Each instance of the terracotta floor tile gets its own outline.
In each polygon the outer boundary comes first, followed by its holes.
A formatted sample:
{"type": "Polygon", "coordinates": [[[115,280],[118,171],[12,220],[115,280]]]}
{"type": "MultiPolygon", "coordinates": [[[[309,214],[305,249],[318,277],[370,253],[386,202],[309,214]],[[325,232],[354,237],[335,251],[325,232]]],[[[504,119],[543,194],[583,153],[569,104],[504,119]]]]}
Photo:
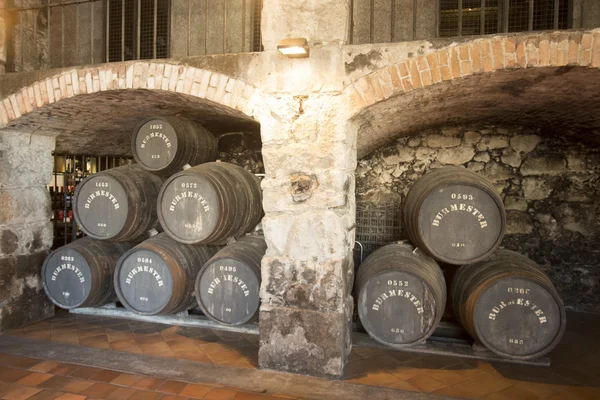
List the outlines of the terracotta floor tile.
{"type": "Polygon", "coordinates": [[[140,344],[139,346],[142,350],[144,353],[151,352],[171,352],[171,350],[167,343],[163,342],[159,342],[161,343],[144,344],[140,344]]]}
{"type": "Polygon", "coordinates": [[[162,393],[157,392],[141,391],[136,391],[133,396],[128,399],[129,400],[158,400],[162,398],[164,394],[162,393]]]}
{"type": "Polygon", "coordinates": [[[516,386],[512,386],[497,392],[492,393],[484,397],[485,400],[525,400],[540,399],[541,397],[536,396],[531,393],[516,386]]]}
{"type": "Polygon", "coordinates": [[[104,399],[111,393],[118,389],[120,387],[112,385],[103,383],[94,383],[93,385],[82,391],[78,393],[89,397],[98,398],[104,399]]]}
{"type": "Polygon", "coordinates": [[[134,334],[129,331],[125,331],[127,332],[114,332],[106,333],[107,338],[109,342],[113,342],[125,340],[134,340],[134,334]]]}
{"type": "Polygon", "coordinates": [[[238,392],[233,398],[233,400],[277,400],[277,398],[273,396],[264,394],[245,392],[238,392]]]}
{"type": "Polygon", "coordinates": [[[81,345],[91,347],[103,349],[110,349],[110,346],[108,340],[104,334],[103,335],[93,336],[85,338],[81,338],[80,337],[79,342],[81,345]]]}
{"type": "Polygon", "coordinates": [[[0,396],[1,396],[13,389],[19,386],[15,384],[7,382],[0,382],[0,396]]]}
{"type": "Polygon", "coordinates": [[[455,366],[437,370],[433,370],[425,372],[425,375],[429,376],[446,385],[451,386],[456,384],[479,376],[486,373],[472,364],[462,363],[455,366]]]}
{"type": "Polygon", "coordinates": [[[123,373],[109,383],[122,386],[130,386],[142,379],[144,378],[143,376],[125,373],[123,373]]]}
{"type": "Polygon", "coordinates": [[[93,367],[86,367],[85,366],[76,370],[69,374],[69,376],[81,379],[88,379],[100,372],[102,371],[102,369],[93,367]]]}
{"type": "Polygon", "coordinates": [[[171,340],[166,342],[167,345],[174,351],[186,351],[190,350],[195,351],[199,350],[197,346],[191,341],[181,340],[171,340]]]}
{"type": "Polygon", "coordinates": [[[596,400],[600,399],[600,391],[596,388],[576,386],[575,387],[571,387],[563,391],[557,393],[547,398],[549,400],[596,400]]]}
{"type": "Polygon", "coordinates": [[[105,400],[127,400],[131,398],[138,391],[135,389],[130,388],[126,387],[118,387],[118,388],[106,396],[105,400]]]}
{"type": "Polygon", "coordinates": [[[29,398],[42,390],[37,388],[22,386],[16,386],[11,390],[6,393],[0,398],[10,400],[24,400],[29,398]]]}
{"type": "Polygon", "coordinates": [[[451,397],[459,399],[463,399],[465,398],[462,392],[459,391],[458,386],[454,386],[450,387],[450,386],[438,390],[432,393],[435,395],[437,395],[451,397]]]}
{"type": "Polygon", "coordinates": [[[420,391],[420,390],[406,381],[405,381],[399,380],[401,381],[398,381],[383,385],[385,387],[396,389],[411,391],[420,391]]]}
{"type": "Polygon", "coordinates": [[[180,396],[174,395],[165,395],[159,399],[162,400],[189,400],[187,399],[189,398],[180,396]]]}
{"type": "Polygon", "coordinates": [[[378,371],[374,372],[371,372],[364,374],[359,375],[347,380],[351,382],[375,386],[383,385],[398,381],[397,377],[387,372],[383,371],[378,371]]]}
{"type": "Polygon", "coordinates": [[[82,339],[86,339],[94,337],[102,337],[106,338],[106,335],[103,328],[93,328],[95,329],[83,330],[78,330],[78,335],[81,341],[82,339]]]}
{"type": "Polygon", "coordinates": [[[68,375],[81,367],[80,365],[64,363],[49,372],[56,375],[68,375]]]}
{"type": "Polygon", "coordinates": [[[210,391],[215,387],[197,384],[188,384],[179,394],[182,396],[184,396],[201,399],[210,391]]]}
{"type": "Polygon", "coordinates": [[[433,392],[442,388],[448,386],[448,385],[426,375],[419,375],[405,381],[417,388],[422,392],[429,393],[433,392]]]}
{"type": "Polygon", "coordinates": [[[0,359],[0,365],[9,366],[15,368],[22,368],[26,369],[31,367],[36,364],[38,364],[41,360],[18,356],[7,355],[3,355],[0,359]]]}
{"type": "Polygon", "coordinates": [[[43,390],[31,397],[26,400],[53,400],[63,395],[64,394],[63,392],[59,392],[48,390],[43,390]]]}
{"type": "Polygon", "coordinates": [[[64,391],[66,392],[75,393],[79,393],[94,385],[94,382],[76,379],[68,383],[64,386],[64,391]]]}
{"type": "Polygon", "coordinates": [[[141,347],[142,344],[143,345],[161,343],[165,343],[165,341],[163,337],[158,333],[159,332],[147,335],[137,335],[136,334],[135,339],[141,347]]]}
{"type": "Polygon", "coordinates": [[[56,337],[52,336],[51,341],[53,342],[69,344],[78,345],[80,344],[78,336],[64,336],[60,335],[56,337]]]}
{"type": "Polygon", "coordinates": [[[29,368],[29,370],[36,372],[43,373],[47,373],[63,365],[59,362],[53,361],[43,361],[29,368]]]}
{"type": "Polygon", "coordinates": [[[1,376],[0,377],[0,381],[6,382],[13,383],[31,374],[31,372],[26,370],[18,369],[10,369],[12,370],[6,372],[1,376]]]}
{"type": "Polygon", "coordinates": [[[189,384],[187,383],[178,381],[170,380],[164,383],[156,389],[156,391],[169,394],[178,394],[189,384]]]}
{"type": "Polygon", "coordinates": [[[126,339],[124,340],[120,340],[112,342],[109,343],[111,349],[115,350],[126,349],[133,347],[137,347],[137,342],[133,339],[126,339]]]}
{"type": "Polygon", "coordinates": [[[25,386],[37,386],[42,383],[53,377],[55,375],[49,374],[45,374],[34,372],[16,382],[18,384],[25,386]]]}
{"type": "Polygon", "coordinates": [[[116,371],[108,370],[103,370],[89,378],[90,380],[95,381],[107,383],[112,381],[121,375],[121,373],[116,371]]]}
{"type": "Polygon", "coordinates": [[[154,390],[163,384],[167,380],[163,379],[159,379],[155,378],[146,377],[141,379],[130,386],[133,388],[144,390],[154,390]]]}
{"type": "Polygon", "coordinates": [[[67,393],[57,398],[56,400],[85,400],[86,398],[86,396],[79,395],[70,393],[67,393]]]}
{"type": "Polygon", "coordinates": [[[233,399],[233,397],[239,392],[235,391],[226,389],[218,388],[216,388],[211,390],[202,398],[205,400],[228,400],[233,399]]]}
{"type": "Polygon", "coordinates": [[[568,388],[568,385],[558,385],[549,383],[527,382],[518,382],[515,386],[529,393],[533,396],[536,396],[542,398],[546,398],[568,388]]]}
{"type": "Polygon", "coordinates": [[[458,390],[464,398],[482,398],[487,395],[510,387],[512,384],[503,379],[498,378],[488,374],[485,374],[458,384],[451,387],[458,390]]]}
{"type": "Polygon", "coordinates": [[[69,377],[61,376],[54,376],[49,379],[41,383],[39,387],[51,390],[58,391],[66,391],[65,388],[68,384],[75,382],[75,379],[69,377]]]}

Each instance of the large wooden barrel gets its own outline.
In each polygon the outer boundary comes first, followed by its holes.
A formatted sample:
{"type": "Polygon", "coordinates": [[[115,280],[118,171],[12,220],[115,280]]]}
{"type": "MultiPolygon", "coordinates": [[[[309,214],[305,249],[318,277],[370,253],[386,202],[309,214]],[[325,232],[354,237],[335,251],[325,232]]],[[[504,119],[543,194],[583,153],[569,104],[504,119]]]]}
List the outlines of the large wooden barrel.
{"type": "Polygon", "coordinates": [[[472,263],[486,258],[500,245],[505,231],[505,212],[502,200],[491,183],[476,173],[460,167],[445,167],[430,171],[418,180],[411,188],[406,198],[404,212],[404,224],[409,238],[416,246],[435,259],[446,263],[458,265],[472,263]]]}
{"type": "Polygon", "coordinates": [[[434,260],[406,243],[386,245],[369,255],[358,268],[356,282],[356,290],[358,294],[358,312],[361,323],[370,336],[379,342],[392,347],[399,348],[423,342],[432,334],[439,323],[443,314],[446,302],[446,286],[442,271],[434,260]]]}
{"type": "Polygon", "coordinates": [[[114,275],[114,283],[117,295],[121,303],[130,310],[140,315],[151,315],[175,313],[183,311],[193,307],[195,300],[193,294],[195,277],[203,265],[220,249],[215,246],[185,245],[174,241],[165,234],[161,233],[143,242],[126,253],[118,260],[114,275]]]}
{"type": "Polygon", "coordinates": [[[195,293],[199,306],[207,317],[219,323],[226,325],[239,325],[257,320],[260,302],[259,293],[261,278],[261,261],[267,249],[266,243],[263,237],[251,236],[246,236],[241,238],[236,242],[223,248],[203,266],[196,279],[195,286],[195,293]]]}
{"type": "Polygon", "coordinates": [[[231,237],[238,238],[251,231],[259,222],[263,214],[260,184],[258,179],[253,174],[238,166],[229,163],[217,162],[204,164],[187,169],[174,175],[167,180],[160,191],[158,202],[158,216],[162,227],[169,236],[182,243],[224,244],[231,237]]]}
{"type": "Polygon", "coordinates": [[[508,250],[499,250],[489,260],[460,267],[452,283],[452,295],[454,310],[460,322],[470,335],[496,354],[513,359],[530,359],[539,357],[551,351],[559,342],[565,330],[566,320],[564,307],[558,294],[550,279],[534,262],[519,254],[508,250]]]}
{"type": "Polygon", "coordinates": [[[181,170],[185,164],[195,165],[216,160],[218,151],[216,140],[212,133],[196,123],[181,117],[153,117],[142,121],[136,128],[132,137],[132,152],[137,163],[145,169],[162,175],[169,176],[181,170]]]}
{"type": "Polygon", "coordinates": [[[164,179],[143,169],[135,164],[102,171],[87,178],[77,187],[75,194],[74,216],[82,231],[92,238],[119,241],[129,241],[143,239],[148,231],[159,228],[156,207],[157,197],[164,179]]]}
{"type": "Polygon", "coordinates": [[[101,241],[86,237],[61,247],[50,254],[45,260],[42,267],[42,281],[44,290],[53,303],[62,308],[69,309],[80,307],[96,307],[117,300],[113,284],[113,272],[118,259],[127,251],[133,247],[134,243],[101,241]]]}

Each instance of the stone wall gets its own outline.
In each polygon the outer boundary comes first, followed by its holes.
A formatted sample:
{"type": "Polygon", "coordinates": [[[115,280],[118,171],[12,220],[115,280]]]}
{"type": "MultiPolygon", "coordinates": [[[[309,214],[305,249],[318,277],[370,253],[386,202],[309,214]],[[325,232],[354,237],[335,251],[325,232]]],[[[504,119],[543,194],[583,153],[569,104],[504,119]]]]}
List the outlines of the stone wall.
{"type": "Polygon", "coordinates": [[[400,206],[412,184],[428,170],[449,165],[463,166],[478,173],[492,181],[504,200],[507,212],[507,233],[502,246],[527,255],[541,265],[553,280],[569,309],[600,312],[600,203],[596,200],[600,194],[600,149],[574,137],[569,137],[529,128],[513,127],[499,127],[480,125],[437,129],[421,132],[383,147],[359,161],[357,171],[357,199],[378,204],[392,201],[400,206]]]}

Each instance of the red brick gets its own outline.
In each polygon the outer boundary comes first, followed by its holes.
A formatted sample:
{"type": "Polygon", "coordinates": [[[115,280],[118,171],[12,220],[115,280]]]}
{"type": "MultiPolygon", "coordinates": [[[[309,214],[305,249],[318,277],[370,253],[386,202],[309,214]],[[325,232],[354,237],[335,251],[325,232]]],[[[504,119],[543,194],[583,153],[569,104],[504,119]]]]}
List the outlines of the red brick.
{"type": "Polygon", "coordinates": [[[449,66],[443,66],[440,68],[442,79],[443,81],[447,81],[452,79],[452,74],[449,66]]]}
{"type": "Polygon", "coordinates": [[[474,42],[470,48],[470,51],[472,63],[472,67],[473,73],[479,73],[483,71],[482,67],[481,56],[480,45],[478,42],[474,42]]]}
{"type": "Polygon", "coordinates": [[[439,60],[439,65],[442,66],[448,66],[449,64],[448,53],[449,49],[444,49],[438,52],[439,60]]]}
{"type": "Polygon", "coordinates": [[[405,78],[409,76],[409,72],[408,67],[406,62],[402,62],[397,65],[399,73],[400,73],[400,78],[405,78]]]}
{"type": "Polygon", "coordinates": [[[426,57],[422,56],[418,56],[416,60],[417,61],[417,65],[420,72],[427,70],[429,67],[426,57]]]}
{"type": "Polygon", "coordinates": [[[3,102],[9,120],[13,120],[17,117],[16,116],[13,109],[9,99],[4,99],[3,102]]]}
{"type": "Polygon", "coordinates": [[[8,123],[9,122],[8,115],[3,102],[0,102],[0,124],[4,126],[6,126],[8,123]]]}
{"type": "Polygon", "coordinates": [[[558,56],[557,65],[564,66],[568,64],[569,48],[569,37],[566,35],[559,35],[558,38],[559,38],[558,42],[557,55],[558,56]]]}
{"type": "Polygon", "coordinates": [[[577,65],[579,64],[579,54],[580,40],[581,39],[577,40],[570,39],[569,41],[568,60],[568,64],[577,65]]]}
{"type": "Polygon", "coordinates": [[[355,109],[360,109],[366,106],[366,104],[362,97],[354,86],[354,85],[351,84],[346,90],[349,94],[348,95],[351,103],[355,109]]]}
{"type": "Polygon", "coordinates": [[[472,73],[472,69],[471,62],[469,61],[462,61],[461,63],[461,67],[462,75],[464,76],[471,75],[472,73]]]}
{"type": "Polygon", "coordinates": [[[546,66],[550,65],[550,43],[548,39],[544,38],[539,41],[539,66],[546,66]]]}
{"type": "Polygon", "coordinates": [[[504,67],[504,41],[501,39],[495,39],[493,43],[494,63],[494,69],[496,70],[505,68],[504,67]]]}
{"type": "Polygon", "coordinates": [[[432,53],[427,56],[427,58],[430,68],[433,83],[437,83],[441,82],[442,79],[438,61],[438,54],[436,53],[432,53]]]}
{"type": "Polygon", "coordinates": [[[383,100],[384,98],[383,92],[377,73],[373,73],[369,75],[369,79],[372,92],[377,101],[383,100]]]}
{"type": "Polygon", "coordinates": [[[451,49],[450,50],[450,66],[453,78],[457,78],[461,76],[460,65],[459,59],[458,56],[458,50],[457,48],[453,48],[451,49]]]}
{"type": "Polygon", "coordinates": [[[507,38],[505,41],[505,52],[508,53],[515,53],[516,51],[517,43],[516,45],[516,40],[512,38],[507,38]]]}
{"type": "Polygon", "coordinates": [[[494,71],[493,70],[493,55],[492,46],[493,48],[491,41],[487,40],[483,41],[481,45],[483,65],[483,71],[488,72],[494,71]]]}
{"type": "Polygon", "coordinates": [[[412,85],[415,88],[421,88],[422,84],[419,73],[416,60],[412,59],[410,61],[410,73],[412,85]]]}
{"type": "Polygon", "coordinates": [[[519,40],[516,51],[516,62],[518,66],[525,68],[527,65],[526,40],[519,40]]]}
{"type": "Polygon", "coordinates": [[[367,77],[363,77],[359,79],[355,81],[354,80],[354,85],[359,92],[362,93],[370,90],[370,85],[369,81],[367,77]]]}
{"type": "Polygon", "coordinates": [[[392,65],[388,67],[388,72],[389,72],[394,89],[397,90],[401,88],[401,83],[399,74],[397,69],[395,65],[392,65]]]}
{"type": "Polygon", "coordinates": [[[429,86],[433,83],[432,78],[430,71],[425,71],[421,72],[420,76],[423,86],[429,86]]]}
{"type": "Polygon", "coordinates": [[[594,36],[592,51],[592,59],[591,63],[593,67],[600,67],[600,33],[595,33],[594,36]]]}
{"type": "Polygon", "coordinates": [[[413,90],[414,89],[411,82],[409,78],[405,78],[403,79],[402,80],[403,89],[405,92],[409,92],[413,90]]]}
{"type": "Polygon", "coordinates": [[[461,45],[459,48],[459,56],[461,61],[464,61],[469,60],[469,45],[465,44],[466,45],[461,45]]]}
{"type": "Polygon", "coordinates": [[[21,116],[26,114],[27,113],[27,109],[26,108],[25,103],[22,92],[20,92],[16,94],[15,99],[16,97],[16,102],[19,112],[21,115],[21,116]]]}

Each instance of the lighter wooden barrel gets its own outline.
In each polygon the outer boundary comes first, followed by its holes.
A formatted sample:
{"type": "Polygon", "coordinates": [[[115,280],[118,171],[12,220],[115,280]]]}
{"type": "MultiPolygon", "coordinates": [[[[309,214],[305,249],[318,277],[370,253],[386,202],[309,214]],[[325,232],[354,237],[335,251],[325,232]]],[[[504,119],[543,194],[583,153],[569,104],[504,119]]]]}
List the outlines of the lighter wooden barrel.
{"type": "Polygon", "coordinates": [[[82,231],[91,238],[118,241],[134,241],[143,239],[151,229],[160,229],[156,211],[156,205],[157,197],[164,179],[135,165],[129,165],[103,171],[88,177],[78,186],[75,193],[74,208],[74,216],[82,231]]]}
{"type": "Polygon", "coordinates": [[[446,302],[446,286],[442,271],[434,260],[408,244],[401,243],[387,245],[375,251],[364,260],[357,271],[356,288],[358,295],[358,313],[362,324],[371,337],[388,346],[399,348],[424,342],[432,334],[439,323],[443,314],[446,302]]]}
{"type": "Polygon", "coordinates": [[[120,258],[115,269],[114,282],[117,295],[121,303],[130,310],[140,315],[152,315],[176,313],[192,308],[195,302],[193,294],[195,278],[201,267],[220,249],[215,246],[187,245],[176,242],[165,234],[161,233],[143,242],[126,253],[120,258]]]}
{"type": "Polygon", "coordinates": [[[217,162],[200,165],[175,174],[166,181],[159,194],[158,203],[158,215],[162,228],[172,238],[182,243],[223,244],[231,237],[238,238],[253,230],[263,216],[260,182],[253,174],[238,166],[229,163],[217,162]]]}
{"type": "Polygon", "coordinates": [[[169,176],[181,170],[185,164],[195,165],[216,160],[218,151],[216,140],[212,133],[196,123],[181,117],[152,117],[141,122],[136,128],[132,136],[132,153],[138,164],[145,169],[161,175],[169,176]]]}
{"type": "Polygon", "coordinates": [[[261,278],[261,261],[267,249],[266,243],[263,237],[246,236],[223,248],[204,265],[196,278],[195,289],[196,298],[201,309],[208,318],[225,325],[239,325],[257,320],[260,302],[259,293],[261,278]]]}
{"type": "Polygon", "coordinates": [[[509,250],[499,250],[489,260],[461,267],[454,278],[452,285],[452,294],[454,311],[459,321],[472,337],[495,353],[508,358],[519,359],[530,359],[539,357],[549,352],[558,345],[566,327],[566,316],[563,304],[549,277],[531,260],[524,256],[509,250]]]}
{"type": "Polygon", "coordinates": [[[117,300],[113,284],[113,272],[118,259],[127,251],[133,247],[134,243],[101,241],[86,237],[61,247],[51,253],[44,261],[41,274],[44,290],[53,303],[62,308],[69,309],[80,307],[96,307],[117,300]]]}
{"type": "Polygon", "coordinates": [[[445,167],[430,171],[422,177],[411,187],[406,199],[403,218],[407,234],[411,241],[424,252],[438,261],[458,265],[471,263],[488,258],[500,244],[505,233],[505,212],[502,200],[491,183],[481,176],[464,168],[454,167],[445,167]]]}

